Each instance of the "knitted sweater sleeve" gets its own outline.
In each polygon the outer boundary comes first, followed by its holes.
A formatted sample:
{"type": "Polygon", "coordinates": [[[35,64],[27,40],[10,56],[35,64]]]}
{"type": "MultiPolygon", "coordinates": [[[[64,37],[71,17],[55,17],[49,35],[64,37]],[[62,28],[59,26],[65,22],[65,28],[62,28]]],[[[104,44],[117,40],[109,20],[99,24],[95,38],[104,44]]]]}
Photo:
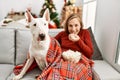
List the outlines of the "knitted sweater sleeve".
{"type": "Polygon", "coordinates": [[[86,57],[91,58],[92,58],[93,51],[93,47],[92,42],[89,31],[88,30],[84,30],[83,35],[82,33],[82,37],[83,39],[80,38],[80,40],[76,42],[79,46],[86,57]]]}

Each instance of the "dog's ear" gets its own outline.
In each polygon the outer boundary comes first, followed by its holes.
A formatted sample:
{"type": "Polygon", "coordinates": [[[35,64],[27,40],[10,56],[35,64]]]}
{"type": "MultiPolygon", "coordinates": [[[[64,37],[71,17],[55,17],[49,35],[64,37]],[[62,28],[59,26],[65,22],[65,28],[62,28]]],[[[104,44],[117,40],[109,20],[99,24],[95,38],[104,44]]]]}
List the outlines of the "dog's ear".
{"type": "Polygon", "coordinates": [[[32,21],[33,17],[29,11],[27,9],[25,13],[26,20],[28,23],[32,21]]]}
{"type": "Polygon", "coordinates": [[[50,16],[49,9],[47,8],[44,13],[43,15],[43,19],[44,17],[49,23],[50,21],[50,16]]]}

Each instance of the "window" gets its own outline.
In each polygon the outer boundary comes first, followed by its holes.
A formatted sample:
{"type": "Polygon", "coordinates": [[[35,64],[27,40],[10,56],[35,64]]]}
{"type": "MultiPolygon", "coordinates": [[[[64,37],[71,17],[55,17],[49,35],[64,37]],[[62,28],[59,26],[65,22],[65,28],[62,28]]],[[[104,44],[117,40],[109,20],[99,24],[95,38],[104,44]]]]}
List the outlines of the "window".
{"type": "Polygon", "coordinates": [[[92,27],[93,33],[94,31],[95,17],[96,13],[96,0],[83,0],[83,21],[85,28],[88,28],[90,25],[92,27]]]}
{"type": "Polygon", "coordinates": [[[116,59],[116,63],[120,65],[120,32],[119,32],[118,45],[117,46],[116,59]]]}

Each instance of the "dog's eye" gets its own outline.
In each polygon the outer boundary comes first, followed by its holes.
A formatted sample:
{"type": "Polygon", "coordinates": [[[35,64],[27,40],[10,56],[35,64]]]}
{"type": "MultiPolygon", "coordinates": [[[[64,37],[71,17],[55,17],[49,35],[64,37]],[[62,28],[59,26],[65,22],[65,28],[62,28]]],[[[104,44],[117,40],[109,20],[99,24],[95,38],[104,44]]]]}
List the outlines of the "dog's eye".
{"type": "Polygon", "coordinates": [[[36,22],[35,24],[32,25],[35,26],[36,26],[36,22]]]}
{"type": "Polygon", "coordinates": [[[44,23],[44,26],[46,26],[46,23],[44,23]]]}

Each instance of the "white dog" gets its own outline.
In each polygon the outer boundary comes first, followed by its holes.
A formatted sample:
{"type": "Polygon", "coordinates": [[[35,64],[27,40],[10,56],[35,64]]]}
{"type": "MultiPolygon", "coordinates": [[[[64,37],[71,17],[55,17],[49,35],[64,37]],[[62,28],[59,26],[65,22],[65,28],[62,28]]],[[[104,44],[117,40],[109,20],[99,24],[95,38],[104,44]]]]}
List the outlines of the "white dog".
{"type": "Polygon", "coordinates": [[[29,11],[26,11],[25,15],[26,17],[26,21],[27,19],[28,24],[30,27],[30,28],[32,35],[32,39],[29,49],[29,53],[30,57],[28,58],[26,63],[24,67],[20,73],[20,74],[15,76],[14,78],[13,76],[13,80],[18,80],[22,78],[26,72],[33,62],[35,60],[41,70],[42,70],[46,67],[44,66],[47,66],[46,57],[47,52],[49,48],[50,42],[50,38],[48,34],[48,29],[49,31],[48,27],[48,23],[50,20],[49,14],[49,10],[47,8],[42,18],[33,18],[33,17],[29,11]]]}

